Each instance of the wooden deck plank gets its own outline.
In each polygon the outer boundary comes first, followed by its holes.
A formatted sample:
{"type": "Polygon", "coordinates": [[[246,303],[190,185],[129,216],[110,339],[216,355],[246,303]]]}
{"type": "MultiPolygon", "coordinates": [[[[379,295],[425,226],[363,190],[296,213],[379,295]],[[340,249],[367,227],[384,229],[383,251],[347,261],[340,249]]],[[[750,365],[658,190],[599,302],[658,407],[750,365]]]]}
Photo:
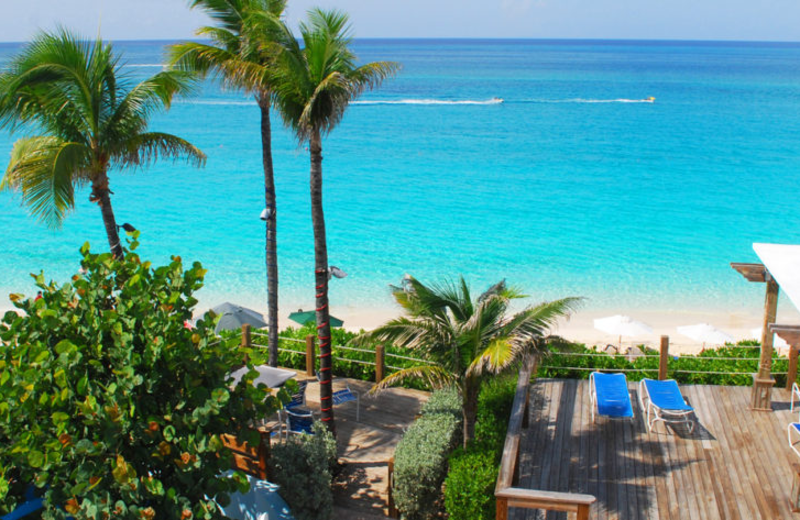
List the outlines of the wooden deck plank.
{"type": "MultiPolygon", "coordinates": [[[[667,520],[687,518],[744,520],[754,518],[800,518],[789,511],[789,495],[793,477],[790,466],[790,452],[785,439],[785,426],[793,418],[783,402],[773,413],[748,411],[750,387],[681,386],[683,393],[695,409],[699,424],[692,435],[684,430],[675,431],[657,423],[656,431],[648,433],[642,416],[631,422],[610,421],[602,417],[592,424],[587,381],[541,380],[533,384],[531,425],[520,446],[528,452],[522,457],[521,484],[541,490],[592,494],[598,498],[591,511],[592,520],[654,519],[667,520]]],[[[787,391],[775,389],[772,401],[789,400],[787,391]]],[[[546,517],[564,519],[563,513],[546,517]]],[[[524,518],[543,518],[528,513],[524,518]]],[[[642,411],[636,406],[637,416],[642,411]]]]}
{"type": "Polygon", "coordinates": [[[739,518],[748,519],[751,511],[756,511],[755,503],[751,495],[745,493],[737,472],[729,472],[725,466],[727,461],[720,462],[723,453],[734,453],[726,435],[719,431],[725,423],[722,418],[725,414],[721,412],[720,395],[713,392],[710,386],[699,386],[695,391],[706,395],[705,405],[702,409],[702,415],[698,414],[698,419],[703,427],[709,431],[709,435],[714,435],[718,445],[714,450],[713,457],[715,464],[720,470],[718,474],[719,483],[727,496],[726,501],[729,507],[730,518],[739,518]]]}

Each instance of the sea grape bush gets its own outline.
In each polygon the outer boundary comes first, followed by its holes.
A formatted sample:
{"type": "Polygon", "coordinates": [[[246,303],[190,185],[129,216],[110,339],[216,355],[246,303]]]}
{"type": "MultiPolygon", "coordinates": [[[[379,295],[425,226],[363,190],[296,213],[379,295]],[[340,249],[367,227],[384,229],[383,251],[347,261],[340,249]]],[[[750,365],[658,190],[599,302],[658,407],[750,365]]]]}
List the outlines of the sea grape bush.
{"type": "Polygon", "coordinates": [[[201,287],[205,272],[197,262],[185,271],[180,257],[173,257],[169,265],[154,267],[136,254],[138,232],[121,258],[91,252],[88,243],[81,248],[81,272],[64,284],[48,282],[42,273],[34,278],[42,298],[10,297],[21,315],[8,311],[0,323],[0,505],[6,511],[14,508],[28,484],[34,484],[45,501],[44,520],[163,519],[187,520],[224,518],[212,499],[224,504],[230,492],[247,490],[246,478],[235,472],[228,479],[223,476],[230,467],[230,454],[219,439],[222,433],[238,434],[243,440],[258,440],[248,426],[252,420],[272,414],[281,403],[262,386],[256,389],[248,377],[232,388],[228,373],[243,360],[237,345],[215,339],[213,319],[200,319],[193,331],[183,327],[197,301],[192,294],[201,287]]]}
{"type": "Polygon", "coordinates": [[[448,456],[461,441],[462,423],[461,398],[455,389],[435,391],[421,410],[421,417],[414,422],[396,448],[395,457],[393,494],[397,508],[407,520],[422,520],[434,517],[438,510],[441,497],[441,487],[447,472],[448,456]]]}

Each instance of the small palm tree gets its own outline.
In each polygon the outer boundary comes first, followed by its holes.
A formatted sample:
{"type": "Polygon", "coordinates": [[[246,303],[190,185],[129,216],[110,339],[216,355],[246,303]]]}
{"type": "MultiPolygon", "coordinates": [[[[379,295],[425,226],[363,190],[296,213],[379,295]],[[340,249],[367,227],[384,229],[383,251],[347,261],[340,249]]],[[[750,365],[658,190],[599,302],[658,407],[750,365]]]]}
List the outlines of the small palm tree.
{"type": "Polygon", "coordinates": [[[210,43],[184,42],[170,47],[170,62],[180,69],[195,72],[205,76],[213,72],[229,87],[253,94],[260,110],[260,125],[266,213],[266,234],[265,243],[268,303],[269,365],[278,366],[278,280],[276,196],[271,141],[270,111],[272,95],[272,77],[275,60],[281,49],[280,40],[292,35],[280,20],[286,5],[286,0],[193,0],[190,7],[202,9],[216,22],[215,26],[201,28],[195,33],[199,36],[210,39],[210,43]]]}
{"type": "Polygon", "coordinates": [[[356,57],[350,48],[352,37],[347,15],[340,11],[309,10],[308,22],[299,24],[303,44],[293,38],[285,42],[286,50],[280,55],[275,95],[275,104],[287,125],[293,129],[300,143],[308,143],[310,152],[310,184],[315,258],[316,318],[320,349],[321,412],[322,419],[331,431],[335,431],[332,402],[331,367],[331,339],[328,300],[328,288],[329,272],[325,224],[322,201],[322,137],[338,125],[350,103],[366,90],[376,87],[385,79],[395,74],[400,66],[391,62],[374,62],[361,65],[356,65],[356,57]]]}
{"type": "Polygon", "coordinates": [[[131,84],[120,70],[119,58],[109,44],[81,40],[64,30],[54,33],[41,33],[10,63],[8,71],[0,74],[0,127],[28,131],[34,134],[20,139],[13,146],[11,158],[0,188],[18,190],[32,214],[51,227],[57,228],[74,205],[75,188],[85,185],[91,186],[90,201],[99,204],[111,252],[118,257],[123,252],[111,203],[108,173],[111,168],[137,168],[153,162],[157,157],[183,158],[200,167],[206,156],[187,141],[170,134],[148,131],[148,120],[153,113],[168,108],[174,95],[187,93],[191,87],[190,78],[182,72],[162,72],[138,84],[131,84]]]}
{"type": "Polygon", "coordinates": [[[396,319],[360,337],[357,341],[374,340],[412,349],[430,363],[397,371],[375,386],[375,390],[387,388],[410,378],[423,378],[434,388],[457,387],[462,397],[462,406],[464,433],[464,447],[473,438],[480,385],[487,379],[510,370],[526,357],[543,352],[551,338],[547,332],[558,319],[571,313],[580,301],[576,298],[566,298],[529,307],[511,316],[508,314],[510,302],[525,297],[502,280],[473,300],[468,286],[462,276],[458,284],[446,283],[436,286],[427,286],[412,277],[407,277],[402,287],[393,287],[393,295],[407,315],[396,319]]]}

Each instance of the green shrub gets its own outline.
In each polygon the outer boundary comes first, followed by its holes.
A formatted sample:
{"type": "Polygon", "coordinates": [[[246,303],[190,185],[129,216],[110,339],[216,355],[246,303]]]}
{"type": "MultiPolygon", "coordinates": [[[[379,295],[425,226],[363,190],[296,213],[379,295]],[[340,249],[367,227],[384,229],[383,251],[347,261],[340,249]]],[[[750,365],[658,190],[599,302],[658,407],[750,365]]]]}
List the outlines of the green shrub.
{"type": "Polygon", "coordinates": [[[450,519],[455,520],[494,520],[496,512],[494,490],[516,387],[515,377],[505,377],[483,385],[479,399],[475,437],[466,450],[460,448],[454,451],[449,460],[449,469],[444,487],[445,507],[450,519]]]}
{"type": "Polygon", "coordinates": [[[451,520],[494,520],[496,512],[494,489],[498,474],[498,467],[494,451],[486,449],[468,449],[458,448],[449,459],[450,468],[445,483],[445,508],[451,520]]]}
{"type": "Polygon", "coordinates": [[[197,301],[192,294],[201,287],[205,272],[198,262],[184,272],[180,258],[173,258],[169,265],[153,268],[132,252],[138,244],[135,239],[121,260],[106,254],[91,254],[87,243],[81,250],[83,274],[75,274],[69,284],[46,283],[43,273],[34,278],[42,297],[36,300],[13,294],[11,299],[23,315],[7,312],[0,325],[0,508],[13,510],[26,483],[34,483],[44,495],[44,518],[61,520],[70,515],[76,519],[223,518],[211,497],[225,504],[228,492],[248,490],[239,473],[232,478],[221,477],[230,467],[230,453],[220,442],[221,433],[239,434],[245,440],[256,440],[247,426],[252,419],[271,415],[281,403],[264,388],[256,388],[244,381],[232,388],[227,373],[243,359],[236,346],[215,338],[212,320],[199,320],[194,331],[183,327],[197,301]]]}
{"type": "Polygon", "coordinates": [[[295,520],[329,520],[333,514],[332,476],[337,458],[335,437],[319,422],[315,422],[313,429],[316,435],[293,435],[287,442],[273,446],[270,461],[270,479],[280,486],[279,493],[289,506],[295,520]]]}
{"type": "Polygon", "coordinates": [[[461,399],[454,389],[434,392],[422,410],[421,417],[413,423],[396,448],[395,456],[393,496],[398,510],[409,520],[432,518],[437,510],[437,503],[441,497],[441,487],[447,471],[447,459],[450,453],[459,442],[462,427],[461,408],[461,399]]]}

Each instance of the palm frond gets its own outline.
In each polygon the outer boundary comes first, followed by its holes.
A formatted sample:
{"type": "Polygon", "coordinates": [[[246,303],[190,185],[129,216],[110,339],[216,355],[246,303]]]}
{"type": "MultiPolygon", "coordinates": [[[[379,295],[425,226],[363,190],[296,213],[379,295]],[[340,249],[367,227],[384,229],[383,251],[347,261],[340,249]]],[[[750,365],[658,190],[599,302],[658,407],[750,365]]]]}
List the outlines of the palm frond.
{"type": "Polygon", "coordinates": [[[121,167],[140,167],[151,164],[158,158],[169,158],[176,161],[182,159],[199,168],[204,165],[207,157],[202,151],[187,141],[171,134],[155,132],[148,132],[135,135],[121,143],[119,147],[113,150],[114,157],[121,167]]]}
{"type": "Polygon", "coordinates": [[[466,369],[466,377],[479,377],[488,373],[493,374],[498,374],[507,368],[519,358],[521,352],[518,346],[508,338],[502,337],[491,341],[485,349],[475,357],[466,369]]]}
{"type": "Polygon", "coordinates": [[[66,142],[48,135],[19,139],[14,145],[9,166],[0,185],[0,189],[11,189],[21,192],[24,205],[29,207],[32,214],[51,228],[59,227],[67,212],[74,208],[74,186],[88,181],[89,174],[84,169],[87,165],[87,149],[83,144],[66,142]]]}
{"type": "Polygon", "coordinates": [[[441,367],[434,365],[424,365],[403,369],[395,372],[373,386],[369,393],[374,395],[380,391],[394,386],[410,379],[420,379],[424,381],[434,389],[440,389],[446,387],[457,385],[458,379],[441,367]]]}

